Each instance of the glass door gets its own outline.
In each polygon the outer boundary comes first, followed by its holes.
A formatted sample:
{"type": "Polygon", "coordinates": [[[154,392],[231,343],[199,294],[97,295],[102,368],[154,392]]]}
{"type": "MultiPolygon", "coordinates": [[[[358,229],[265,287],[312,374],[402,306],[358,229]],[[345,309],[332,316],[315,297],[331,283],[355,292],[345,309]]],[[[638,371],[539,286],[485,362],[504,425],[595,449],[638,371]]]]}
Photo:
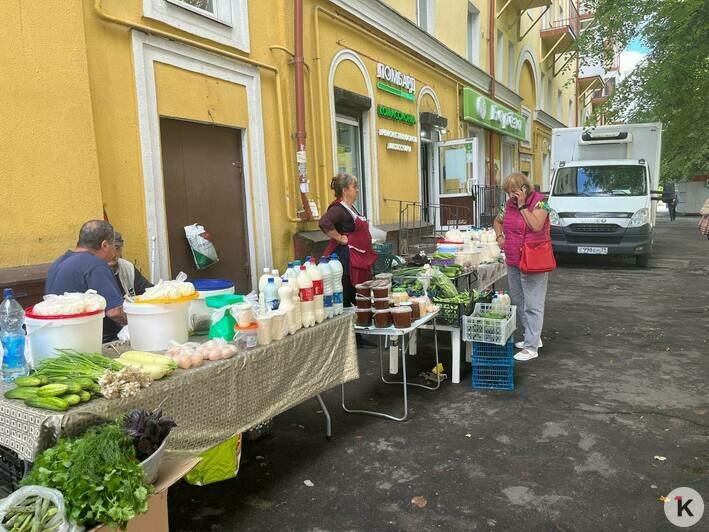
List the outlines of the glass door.
{"type": "Polygon", "coordinates": [[[360,123],[357,118],[339,115],[336,116],[337,137],[337,173],[346,173],[355,176],[358,180],[359,191],[357,200],[354,205],[362,216],[367,216],[365,201],[365,187],[363,171],[363,163],[362,140],[360,123]]]}
{"type": "Polygon", "coordinates": [[[467,228],[475,224],[473,188],[478,184],[479,177],[476,170],[478,161],[478,140],[473,138],[434,143],[434,150],[433,180],[434,188],[434,202],[441,206],[436,211],[436,219],[437,227],[444,230],[452,227],[467,228]]]}

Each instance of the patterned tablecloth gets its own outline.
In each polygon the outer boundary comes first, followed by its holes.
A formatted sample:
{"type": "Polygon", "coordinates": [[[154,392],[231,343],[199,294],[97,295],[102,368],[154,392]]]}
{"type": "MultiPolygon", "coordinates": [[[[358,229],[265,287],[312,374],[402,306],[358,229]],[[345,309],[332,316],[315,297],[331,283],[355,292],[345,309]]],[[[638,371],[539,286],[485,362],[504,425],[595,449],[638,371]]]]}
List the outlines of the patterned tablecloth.
{"type": "MultiPolygon", "coordinates": [[[[135,397],[114,400],[96,399],[60,414],[25,406],[21,401],[0,398],[0,444],[13,450],[23,459],[32,461],[39,452],[52,445],[58,436],[78,434],[98,419],[110,419],[135,408],[152,409],[164,401],[163,408],[178,424],[169,437],[167,451],[198,453],[219,443],[335,386],[359,378],[359,372],[352,314],[344,314],[267,346],[258,348],[228,360],[207,362],[200,368],[176,371],[167,378],[155,382],[135,397]]],[[[13,386],[2,384],[2,393],[13,386]]]]}
{"type": "Polygon", "coordinates": [[[494,262],[492,263],[488,263],[480,264],[477,268],[477,281],[471,283],[471,289],[481,290],[487,288],[507,275],[507,270],[505,262],[494,262]]]}

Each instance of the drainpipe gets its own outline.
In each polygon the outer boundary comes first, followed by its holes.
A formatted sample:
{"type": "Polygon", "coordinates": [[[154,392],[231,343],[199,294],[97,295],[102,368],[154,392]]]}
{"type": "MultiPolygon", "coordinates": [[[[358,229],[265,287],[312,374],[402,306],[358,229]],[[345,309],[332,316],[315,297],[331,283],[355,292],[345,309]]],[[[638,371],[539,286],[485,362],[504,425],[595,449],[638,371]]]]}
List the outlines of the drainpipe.
{"type": "Polygon", "coordinates": [[[308,186],[306,156],[305,104],[304,89],[304,63],[303,40],[303,0],[294,0],[295,13],[294,44],[295,88],[296,120],[296,158],[299,180],[299,189],[304,212],[301,217],[307,221],[313,218],[308,197],[308,186]]]}
{"type": "MultiPolygon", "coordinates": [[[[495,0],[489,0],[489,35],[488,39],[489,45],[489,70],[491,78],[489,94],[493,100],[495,97],[495,55],[496,35],[495,16],[496,4],[495,0]]],[[[489,183],[495,185],[495,175],[494,150],[493,139],[494,133],[490,130],[489,139],[490,139],[488,151],[489,163],[489,183]]]]}

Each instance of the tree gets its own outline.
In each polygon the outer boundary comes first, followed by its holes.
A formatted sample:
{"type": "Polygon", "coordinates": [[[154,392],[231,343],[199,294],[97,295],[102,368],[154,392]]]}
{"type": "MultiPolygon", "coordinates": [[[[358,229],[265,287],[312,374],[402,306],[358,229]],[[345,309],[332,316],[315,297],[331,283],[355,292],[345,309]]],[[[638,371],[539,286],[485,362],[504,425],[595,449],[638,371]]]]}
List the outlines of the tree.
{"type": "Polygon", "coordinates": [[[593,22],[582,34],[577,43],[580,55],[587,61],[601,61],[607,69],[615,53],[625,49],[630,41],[640,39],[650,52],[620,84],[599,111],[606,114],[608,121],[647,122],[660,121],[663,125],[663,142],[661,175],[663,181],[681,181],[690,179],[695,175],[709,172],[709,0],[583,0],[582,5],[585,10],[596,13],[593,22]]]}

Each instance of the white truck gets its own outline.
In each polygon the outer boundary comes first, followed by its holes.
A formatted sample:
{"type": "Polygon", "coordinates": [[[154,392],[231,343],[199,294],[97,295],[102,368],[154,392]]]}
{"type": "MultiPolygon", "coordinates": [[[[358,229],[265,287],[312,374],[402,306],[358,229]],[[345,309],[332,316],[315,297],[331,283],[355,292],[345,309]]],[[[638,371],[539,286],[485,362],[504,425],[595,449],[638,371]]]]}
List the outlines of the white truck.
{"type": "Polygon", "coordinates": [[[551,149],[553,175],[549,195],[551,237],[555,252],[561,254],[625,255],[635,257],[637,265],[646,267],[652,250],[657,201],[661,200],[657,191],[659,180],[662,124],[657,123],[600,126],[593,128],[565,128],[553,130],[551,149]]]}

